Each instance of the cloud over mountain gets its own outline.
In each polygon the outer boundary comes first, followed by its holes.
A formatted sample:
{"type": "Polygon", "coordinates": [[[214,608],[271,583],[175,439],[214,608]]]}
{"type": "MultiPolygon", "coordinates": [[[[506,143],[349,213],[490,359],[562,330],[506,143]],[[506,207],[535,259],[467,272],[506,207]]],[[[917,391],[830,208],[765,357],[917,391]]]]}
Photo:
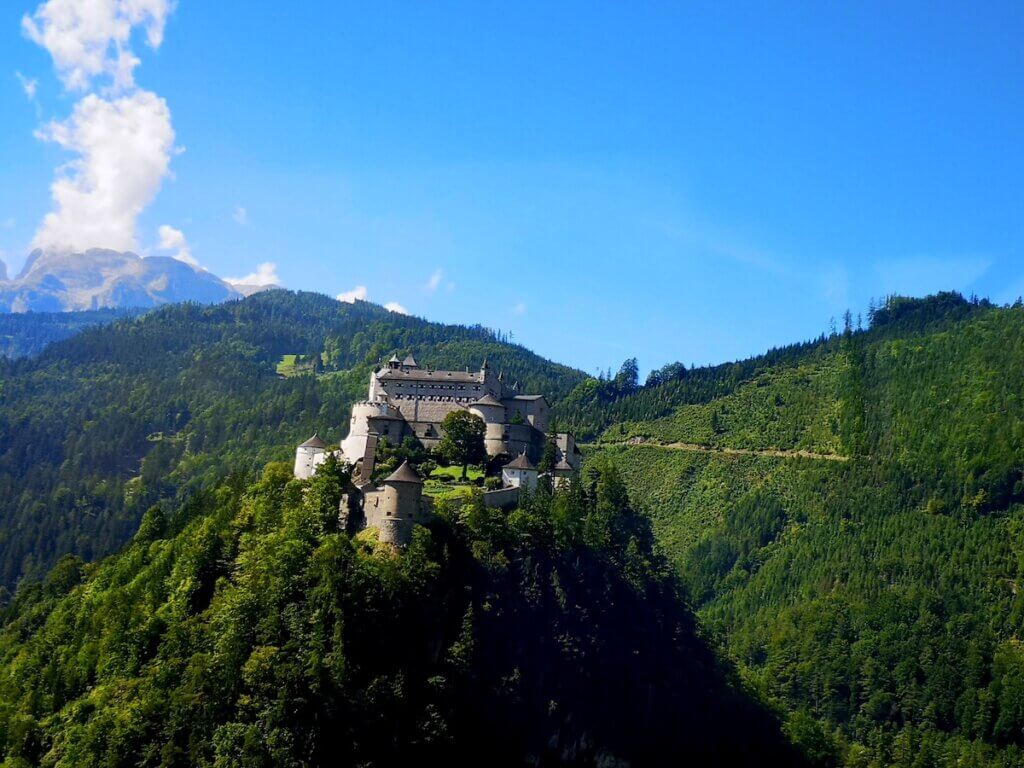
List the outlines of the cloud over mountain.
{"type": "Polygon", "coordinates": [[[67,91],[85,93],[66,120],[50,122],[36,133],[41,140],[53,142],[75,157],[57,170],[51,191],[55,208],[45,217],[33,241],[34,248],[71,252],[100,247],[124,250],[137,249],[137,220],[142,211],[151,203],[169,173],[175,138],[168,104],[156,94],[136,87],[133,70],[141,63],[131,47],[135,30],[144,32],[147,45],[155,50],[162,42],[166,19],[173,9],[173,0],[48,0],[21,20],[25,36],[50,52],[57,74],[67,91]]]}
{"type": "Polygon", "coordinates": [[[53,312],[122,307],[151,307],[170,302],[191,301],[214,303],[243,296],[248,292],[237,289],[211,273],[194,267],[179,258],[160,256],[143,258],[135,254],[98,249],[70,254],[38,250],[31,254],[20,274],[13,281],[0,280],[0,312],[48,311],[53,312]]]}

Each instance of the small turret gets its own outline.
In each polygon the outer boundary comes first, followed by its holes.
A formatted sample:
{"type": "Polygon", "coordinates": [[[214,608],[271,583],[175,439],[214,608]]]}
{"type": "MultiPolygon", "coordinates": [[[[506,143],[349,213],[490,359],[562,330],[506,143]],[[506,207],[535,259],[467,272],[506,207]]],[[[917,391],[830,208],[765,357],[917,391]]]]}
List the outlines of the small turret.
{"type": "Polygon", "coordinates": [[[507,464],[502,469],[502,477],[505,487],[536,489],[538,481],[539,472],[529,459],[525,450],[515,459],[507,464]]]}
{"type": "Polygon", "coordinates": [[[312,437],[297,447],[294,469],[294,476],[299,479],[309,479],[315,472],[317,466],[323,462],[326,457],[327,444],[316,433],[312,437]]]}
{"type": "Polygon", "coordinates": [[[421,518],[423,481],[406,461],[396,471],[384,479],[379,501],[374,512],[367,516],[367,524],[378,528],[379,540],[401,547],[407,545],[411,540],[413,524],[421,518]]]}

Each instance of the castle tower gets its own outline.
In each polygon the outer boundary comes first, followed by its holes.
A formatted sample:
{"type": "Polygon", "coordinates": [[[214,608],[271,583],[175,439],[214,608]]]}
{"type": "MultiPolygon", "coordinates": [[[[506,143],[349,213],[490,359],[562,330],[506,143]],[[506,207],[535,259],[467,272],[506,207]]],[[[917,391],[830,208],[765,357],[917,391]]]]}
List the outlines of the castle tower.
{"type": "Polygon", "coordinates": [[[315,468],[325,460],[327,444],[315,433],[314,436],[297,447],[294,469],[294,476],[299,479],[309,479],[315,472],[315,468]]]}
{"type": "Polygon", "coordinates": [[[505,487],[526,488],[532,491],[537,488],[539,473],[537,469],[529,460],[524,450],[517,458],[505,465],[502,469],[502,477],[505,487]]]}
{"type": "Polygon", "coordinates": [[[482,419],[486,426],[484,439],[486,450],[489,456],[497,456],[505,451],[504,430],[504,425],[506,421],[506,409],[503,403],[490,394],[486,394],[485,396],[468,405],[468,410],[482,419]]]}
{"type": "Polygon", "coordinates": [[[379,541],[404,546],[411,542],[412,527],[419,518],[422,501],[423,482],[406,461],[398,469],[383,481],[381,502],[374,520],[367,519],[368,525],[375,525],[379,531],[379,541]]]}

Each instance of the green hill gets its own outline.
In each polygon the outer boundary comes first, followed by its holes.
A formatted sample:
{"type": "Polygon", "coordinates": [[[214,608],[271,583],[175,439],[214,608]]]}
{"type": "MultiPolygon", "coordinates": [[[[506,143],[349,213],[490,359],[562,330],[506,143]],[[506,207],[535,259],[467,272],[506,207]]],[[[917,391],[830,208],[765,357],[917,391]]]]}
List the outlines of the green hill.
{"type": "Polygon", "coordinates": [[[811,716],[833,735],[828,749],[835,764],[929,766],[1024,764],[1024,657],[1019,641],[1024,617],[1024,474],[1024,313],[942,296],[923,302],[894,301],[881,310],[871,330],[821,340],[793,358],[767,365],[751,361],[740,366],[749,375],[719,379],[722,392],[655,413],[656,418],[610,426],[588,455],[614,461],[682,576],[702,620],[717,633],[754,686],[798,718],[811,716]]]}
{"type": "Polygon", "coordinates": [[[538,493],[511,514],[485,509],[479,499],[457,512],[447,509],[400,554],[362,535],[353,540],[336,528],[343,473],[325,469],[311,481],[292,480],[290,466],[271,464],[249,489],[230,483],[197,495],[184,506],[152,508],[126,551],[92,566],[66,556],[43,583],[24,588],[7,613],[0,636],[0,748],[6,765],[96,766],[509,765],[800,765],[802,760],[782,736],[777,721],[748,695],[702,639],[665,562],[655,553],[648,521],[633,511],[614,469],[597,465],[569,493],[538,493]]]}
{"type": "Polygon", "coordinates": [[[69,338],[87,328],[108,324],[120,319],[136,317],[146,310],[129,309],[108,309],[73,312],[0,314],[0,357],[16,358],[36,355],[52,343],[69,338]]]}
{"type": "Polygon", "coordinates": [[[272,291],[218,306],[179,305],[160,308],[142,317],[86,330],[72,338],[52,344],[32,359],[0,360],[0,584],[12,587],[21,576],[41,577],[62,553],[75,553],[90,561],[116,550],[132,537],[144,510],[160,498],[183,498],[234,471],[251,473],[268,461],[288,459],[294,446],[317,430],[326,440],[339,440],[347,426],[349,404],[364,397],[371,369],[383,355],[413,351],[422,364],[445,368],[478,367],[486,356],[492,365],[529,390],[544,393],[556,403],[585,377],[574,370],[546,361],[521,347],[499,341],[494,333],[480,327],[447,326],[392,313],[369,303],[344,304],[321,295],[272,291]],[[319,375],[278,376],[277,365],[288,354],[316,361],[319,375]]]}

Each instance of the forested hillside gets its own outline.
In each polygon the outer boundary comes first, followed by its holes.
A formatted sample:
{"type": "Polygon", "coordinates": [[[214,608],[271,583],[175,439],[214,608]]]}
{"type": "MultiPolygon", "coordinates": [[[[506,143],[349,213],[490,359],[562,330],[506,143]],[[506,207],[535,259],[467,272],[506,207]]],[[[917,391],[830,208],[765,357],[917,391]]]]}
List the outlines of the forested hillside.
{"type": "Polygon", "coordinates": [[[799,722],[816,721],[826,738],[819,744],[826,763],[839,765],[974,766],[1024,764],[1024,657],[1020,643],[1024,601],[1024,312],[945,295],[924,301],[892,300],[875,314],[871,330],[826,337],[791,359],[751,364],[733,385],[723,368],[717,394],[700,377],[688,391],[685,377],[673,386],[688,397],[642,418],[607,428],[589,456],[613,460],[681,573],[701,618],[721,639],[750,682],[799,722]]]}
{"type": "Polygon", "coordinates": [[[136,309],[106,309],[76,312],[32,313],[0,313],[0,357],[13,358],[36,355],[50,344],[70,337],[89,327],[111,323],[115,320],[137,316],[145,310],[136,309]]]}
{"type": "MultiPolygon", "coordinates": [[[[42,584],[25,588],[7,611],[0,639],[0,751],[7,765],[95,766],[518,765],[802,765],[802,759],[783,737],[776,719],[749,697],[700,636],[668,566],[654,550],[649,522],[633,511],[615,469],[595,461],[571,490],[554,495],[542,488],[512,513],[485,509],[479,497],[458,511],[444,507],[403,553],[376,544],[369,530],[353,539],[338,529],[337,508],[345,473],[329,463],[312,481],[293,480],[289,464],[268,465],[259,482],[246,489],[234,481],[198,494],[182,507],[164,504],[150,510],[127,550],[94,566],[66,556],[42,584]]],[[[804,726],[793,733],[813,751],[820,735],[804,726]]]]}
{"type": "MultiPolygon", "coordinates": [[[[290,458],[292,446],[315,430],[335,442],[379,357],[412,351],[423,364],[456,368],[479,365],[484,356],[525,388],[549,395],[561,424],[592,440],[586,451],[593,472],[610,461],[647,519],[699,616],[761,698],[785,714],[785,730],[819,766],[1024,766],[1024,542],[1024,311],[946,294],[924,300],[892,299],[871,312],[867,330],[853,327],[743,361],[698,370],[671,363],[640,385],[635,360],[596,380],[502,342],[486,329],[439,326],[363,303],[346,305],[315,295],[272,292],[218,307],[177,306],[84,332],[29,359],[0,362],[0,564],[5,581],[43,575],[63,552],[93,560],[133,540],[143,511],[158,503],[125,554],[95,567],[64,559],[42,585],[24,585],[6,618],[5,738],[9,754],[74,764],[160,743],[190,756],[195,733],[206,760],[268,744],[296,761],[297,724],[279,720],[292,704],[333,690],[327,712],[394,714],[401,725],[382,739],[416,756],[444,754],[476,723],[468,689],[502,712],[510,700],[539,702],[550,690],[494,687],[488,682],[451,694],[449,674],[430,664],[375,673],[323,684],[330,643],[314,636],[318,657],[312,661],[286,640],[328,609],[315,600],[357,601],[379,621],[386,592],[403,631],[428,632],[400,612],[422,602],[459,621],[431,636],[433,647],[457,648],[466,606],[431,590],[458,583],[505,597],[532,630],[554,621],[531,601],[541,592],[522,586],[543,548],[562,565],[546,571],[560,611],[575,604],[592,619],[594,592],[566,593],[568,557],[580,563],[561,502],[513,517],[449,517],[397,561],[381,559],[371,543],[309,537],[288,523],[309,514],[281,470],[245,493],[244,486],[266,462],[290,458]],[[206,685],[215,635],[229,625],[216,595],[272,619],[223,660],[230,702],[209,715],[205,732],[177,707],[221,705],[206,685]],[[308,557],[329,539],[346,578],[326,587],[308,557]],[[172,668],[175,688],[156,671],[172,668]],[[294,376],[277,375],[283,358],[294,376]]],[[[555,721],[515,723],[509,754],[539,754],[535,739],[555,721]]],[[[594,638],[585,622],[557,636],[563,652],[587,655],[578,637],[594,638]]],[[[624,755],[558,720],[558,732],[588,749],[624,755]]],[[[340,635],[357,668],[372,666],[349,623],[340,635]]],[[[598,622],[632,629],[640,604],[598,622]]],[[[394,758],[352,741],[353,759],[383,762],[394,758]]],[[[485,662],[489,681],[505,677],[512,656],[485,662]]],[[[483,623],[480,636],[491,646],[510,625],[483,623]]],[[[579,712],[594,692],[581,687],[569,697],[579,712]]],[[[615,565],[630,574],[637,545],[615,565]]],[[[616,730],[595,714],[595,733],[616,730]]],[[[579,500],[572,519],[591,519],[579,500]]],[[[367,634],[381,644],[382,623],[367,634]]],[[[609,571],[587,574],[608,584],[609,571]]]]}
{"type": "Polygon", "coordinates": [[[566,396],[584,377],[574,370],[545,361],[521,347],[502,342],[488,329],[440,325],[394,313],[368,303],[345,304],[321,295],[273,291],[217,306],[179,305],[154,310],[146,316],[86,330],[30,359],[0,360],[0,583],[10,588],[20,576],[40,577],[65,552],[91,560],[115,551],[133,536],[143,511],[160,498],[182,497],[235,471],[252,472],[269,460],[288,459],[296,445],[316,431],[333,443],[347,428],[349,404],[365,396],[371,370],[384,355],[414,352],[422,364],[449,368],[478,367],[484,359],[528,390],[547,394],[554,402],[566,396]],[[302,355],[317,362],[318,374],[280,378],[275,367],[283,355],[302,355]]]}

